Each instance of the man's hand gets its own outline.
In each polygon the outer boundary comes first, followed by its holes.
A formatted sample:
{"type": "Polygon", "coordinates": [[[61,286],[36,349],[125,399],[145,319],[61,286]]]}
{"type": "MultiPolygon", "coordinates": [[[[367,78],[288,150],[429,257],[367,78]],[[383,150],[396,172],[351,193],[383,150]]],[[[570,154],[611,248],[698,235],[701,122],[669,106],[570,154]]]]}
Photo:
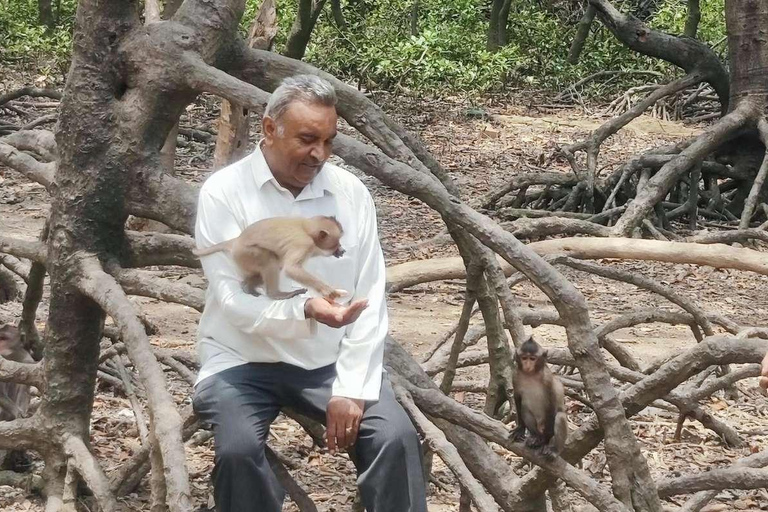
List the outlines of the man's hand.
{"type": "Polygon", "coordinates": [[[368,305],[367,299],[358,300],[346,306],[340,305],[322,298],[311,298],[305,302],[304,310],[306,318],[313,318],[319,322],[334,328],[342,327],[354,322],[368,305]]]}
{"type": "Polygon", "coordinates": [[[768,389],[768,354],[767,352],[761,364],[762,365],[761,374],[759,384],[763,389],[768,389]]]}
{"type": "Polygon", "coordinates": [[[331,454],[335,454],[337,450],[342,450],[352,445],[356,442],[358,431],[364,408],[364,400],[337,396],[333,396],[328,403],[326,414],[327,418],[326,426],[326,444],[331,454]]]}

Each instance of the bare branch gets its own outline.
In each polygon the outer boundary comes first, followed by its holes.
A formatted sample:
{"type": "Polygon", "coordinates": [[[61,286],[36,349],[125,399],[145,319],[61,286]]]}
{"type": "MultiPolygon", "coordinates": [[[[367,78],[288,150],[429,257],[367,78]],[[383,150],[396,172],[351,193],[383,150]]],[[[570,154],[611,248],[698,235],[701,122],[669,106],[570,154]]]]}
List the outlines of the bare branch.
{"type": "Polygon", "coordinates": [[[200,259],[192,254],[195,244],[193,239],[187,236],[171,234],[150,233],[127,231],[126,236],[130,253],[130,259],[125,266],[138,267],[161,265],[176,265],[188,267],[200,268],[200,259]]]}
{"type": "Polygon", "coordinates": [[[459,481],[463,489],[467,491],[480,512],[492,512],[500,510],[493,499],[477,481],[462,460],[456,448],[446,438],[442,431],[437,427],[420,411],[404,388],[396,384],[392,387],[397,398],[427,440],[431,448],[445,463],[459,481]]]}
{"type": "Polygon", "coordinates": [[[160,367],[152,352],[147,336],[133,306],[113,277],[103,271],[98,261],[94,258],[82,257],[79,263],[85,277],[78,284],[82,291],[100,305],[105,312],[111,316],[119,327],[130,357],[138,370],[140,378],[146,390],[153,429],[159,442],[168,489],[168,505],[171,511],[183,511],[191,508],[190,497],[191,497],[181,434],[182,422],[173,400],[168,391],[166,380],[160,367]]]}
{"type": "Polygon", "coordinates": [[[147,271],[120,268],[115,266],[109,269],[111,274],[115,277],[127,294],[156,298],[161,300],[185,305],[199,311],[203,310],[205,302],[205,296],[204,291],[180,282],[174,282],[154,275],[147,271]]]}
{"type": "Polygon", "coordinates": [[[56,168],[56,164],[52,162],[46,163],[40,162],[31,156],[4,142],[0,141],[0,163],[9,167],[23,174],[32,180],[42,185],[49,190],[53,182],[56,168]]]}
{"type": "Polygon", "coordinates": [[[121,510],[115,498],[110,489],[109,482],[99,465],[96,459],[90,452],[84,442],[76,436],[68,435],[64,440],[64,451],[71,459],[73,465],[88,487],[93,493],[97,500],[101,509],[106,512],[121,510]]]}
{"type": "Polygon", "coordinates": [[[61,92],[51,89],[29,87],[25,87],[5,94],[0,97],[0,106],[10,101],[24,96],[39,97],[47,97],[60,100],[63,96],[61,92]]]}

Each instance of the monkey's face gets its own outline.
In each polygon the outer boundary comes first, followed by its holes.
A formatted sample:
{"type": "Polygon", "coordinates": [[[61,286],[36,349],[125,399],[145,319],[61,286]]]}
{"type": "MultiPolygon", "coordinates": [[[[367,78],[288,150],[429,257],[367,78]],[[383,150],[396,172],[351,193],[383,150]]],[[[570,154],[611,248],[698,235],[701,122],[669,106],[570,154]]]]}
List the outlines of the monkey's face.
{"type": "Polygon", "coordinates": [[[297,101],[290,104],[281,117],[276,121],[268,117],[263,119],[264,153],[273,174],[280,184],[294,191],[299,191],[311,183],[331,154],[333,140],[336,135],[337,116],[335,107],[297,101]]]}
{"type": "Polygon", "coordinates": [[[6,325],[0,329],[0,356],[7,358],[13,354],[19,342],[19,336],[18,329],[12,326],[6,325]]]}
{"type": "Polygon", "coordinates": [[[537,366],[539,357],[533,354],[522,354],[518,356],[519,367],[521,371],[525,373],[533,373],[538,370],[537,366]]]}
{"type": "Polygon", "coordinates": [[[338,223],[335,219],[331,220],[325,217],[324,227],[320,231],[319,237],[316,241],[318,248],[327,255],[331,255],[337,258],[341,257],[345,252],[340,243],[340,240],[343,235],[343,231],[338,223]]]}

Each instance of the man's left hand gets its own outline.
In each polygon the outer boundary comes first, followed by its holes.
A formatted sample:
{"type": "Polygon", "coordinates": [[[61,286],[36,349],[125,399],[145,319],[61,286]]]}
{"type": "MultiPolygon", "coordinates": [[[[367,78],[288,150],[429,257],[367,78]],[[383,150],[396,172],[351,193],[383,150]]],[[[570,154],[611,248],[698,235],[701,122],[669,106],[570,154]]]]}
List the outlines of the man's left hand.
{"type": "Polygon", "coordinates": [[[362,418],[365,402],[361,399],[354,399],[345,397],[335,396],[330,399],[327,408],[326,417],[327,421],[326,434],[326,443],[331,454],[335,454],[337,450],[342,450],[354,444],[357,438],[360,422],[362,418]]]}

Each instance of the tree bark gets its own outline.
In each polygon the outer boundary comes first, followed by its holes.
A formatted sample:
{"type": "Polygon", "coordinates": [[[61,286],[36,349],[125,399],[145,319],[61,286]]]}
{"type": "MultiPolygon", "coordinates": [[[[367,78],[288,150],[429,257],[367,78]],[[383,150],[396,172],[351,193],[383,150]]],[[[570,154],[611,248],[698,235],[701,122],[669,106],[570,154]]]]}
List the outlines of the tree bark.
{"type": "Polygon", "coordinates": [[[499,27],[500,29],[500,16],[505,0],[492,0],[489,24],[487,35],[487,49],[490,51],[497,51],[500,46],[499,27]]]}
{"type": "Polygon", "coordinates": [[[687,5],[688,12],[683,34],[684,36],[692,38],[696,37],[701,16],[700,4],[700,0],[688,0],[687,5]]]}
{"type": "Polygon", "coordinates": [[[284,54],[288,57],[299,60],[303,58],[313,30],[325,4],[326,0],[299,0],[299,4],[297,14],[286,44],[286,49],[284,54]]]}
{"type": "Polygon", "coordinates": [[[584,14],[577,24],[576,33],[572,42],[567,59],[570,64],[574,64],[578,63],[579,57],[588,38],[591,26],[596,14],[596,9],[594,5],[590,3],[587,7],[584,14]]]}
{"type": "Polygon", "coordinates": [[[509,16],[511,8],[512,0],[505,0],[501,8],[499,15],[499,20],[498,39],[500,48],[508,44],[508,30],[509,16]]]}
{"type": "Polygon", "coordinates": [[[41,25],[45,25],[49,29],[53,29],[55,25],[55,19],[52,6],[52,0],[38,0],[39,16],[39,21],[41,25]]]}

